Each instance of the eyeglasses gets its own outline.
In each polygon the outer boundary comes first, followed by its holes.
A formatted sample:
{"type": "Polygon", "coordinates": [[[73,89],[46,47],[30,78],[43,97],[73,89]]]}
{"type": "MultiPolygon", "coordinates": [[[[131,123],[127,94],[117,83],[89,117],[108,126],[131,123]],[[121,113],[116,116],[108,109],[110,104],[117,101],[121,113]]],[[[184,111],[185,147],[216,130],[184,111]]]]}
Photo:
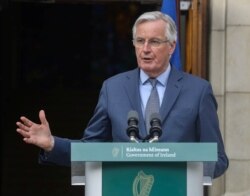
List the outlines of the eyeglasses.
{"type": "MultiPolygon", "coordinates": [[[[151,39],[150,38],[147,42],[148,46],[155,48],[159,47],[161,44],[169,42],[169,40],[152,39],[151,39]]],[[[132,40],[132,41],[134,45],[134,46],[139,48],[143,47],[146,42],[146,40],[141,38],[139,38],[132,40]]]]}

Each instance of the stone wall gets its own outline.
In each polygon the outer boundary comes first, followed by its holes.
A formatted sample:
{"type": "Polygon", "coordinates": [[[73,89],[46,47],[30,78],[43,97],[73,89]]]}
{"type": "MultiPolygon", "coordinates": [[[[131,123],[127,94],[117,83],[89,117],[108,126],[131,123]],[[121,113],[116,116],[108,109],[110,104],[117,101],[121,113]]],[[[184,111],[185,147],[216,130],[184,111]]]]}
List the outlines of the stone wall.
{"type": "Polygon", "coordinates": [[[214,90],[219,106],[218,112],[220,120],[220,124],[225,143],[226,151],[228,155],[230,162],[229,168],[225,175],[215,180],[210,191],[210,196],[218,196],[222,195],[229,196],[250,196],[250,107],[250,0],[210,0],[211,20],[210,45],[209,58],[210,80],[213,86],[214,90]]]}

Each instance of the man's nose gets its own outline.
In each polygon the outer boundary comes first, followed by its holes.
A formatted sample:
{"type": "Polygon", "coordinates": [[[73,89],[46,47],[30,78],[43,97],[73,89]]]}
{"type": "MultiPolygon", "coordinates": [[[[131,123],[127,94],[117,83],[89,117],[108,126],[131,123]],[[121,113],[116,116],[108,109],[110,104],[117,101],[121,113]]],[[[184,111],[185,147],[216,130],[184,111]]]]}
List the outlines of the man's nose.
{"type": "Polygon", "coordinates": [[[143,51],[150,51],[151,49],[151,47],[148,41],[146,41],[143,46],[143,48],[142,46],[143,51]]]}

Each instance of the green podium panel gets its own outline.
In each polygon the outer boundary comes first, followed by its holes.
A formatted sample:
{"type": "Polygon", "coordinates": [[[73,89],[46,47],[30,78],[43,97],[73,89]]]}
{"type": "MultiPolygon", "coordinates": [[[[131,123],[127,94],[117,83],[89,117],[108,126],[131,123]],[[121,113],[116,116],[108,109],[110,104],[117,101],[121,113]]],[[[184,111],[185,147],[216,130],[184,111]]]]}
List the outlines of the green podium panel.
{"type": "Polygon", "coordinates": [[[163,195],[180,196],[186,196],[187,190],[187,183],[186,162],[162,163],[137,162],[129,163],[114,163],[106,162],[102,164],[102,196],[129,196],[127,195],[136,196],[159,196],[163,195]]]}
{"type": "Polygon", "coordinates": [[[217,144],[213,143],[80,143],[71,143],[71,158],[72,166],[76,163],[81,163],[85,164],[85,176],[86,180],[85,187],[85,196],[173,196],[199,196],[203,195],[203,162],[213,162],[217,161],[217,144]]]}

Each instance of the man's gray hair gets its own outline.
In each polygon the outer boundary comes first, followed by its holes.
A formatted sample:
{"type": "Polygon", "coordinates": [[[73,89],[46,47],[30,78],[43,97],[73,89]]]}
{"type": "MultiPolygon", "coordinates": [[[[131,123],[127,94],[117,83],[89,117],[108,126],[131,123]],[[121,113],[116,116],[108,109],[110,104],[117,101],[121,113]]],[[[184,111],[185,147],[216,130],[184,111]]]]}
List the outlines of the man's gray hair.
{"type": "Polygon", "coordinates": [[[174,21],[170,16],[163,13],[159,11],[151,11],[153,12],[148,12],[144,13],[140,16],[139,17],[135,22],[133,27],[132,30],[133,39],[137,38],[136,37],[136,34],[137,26],[142,23],[149,21],[163,20],[166,24],[165,34],[166,38],[167,39],[172,43],[177,41],[177,30],[176,25],[174,21]]]}

